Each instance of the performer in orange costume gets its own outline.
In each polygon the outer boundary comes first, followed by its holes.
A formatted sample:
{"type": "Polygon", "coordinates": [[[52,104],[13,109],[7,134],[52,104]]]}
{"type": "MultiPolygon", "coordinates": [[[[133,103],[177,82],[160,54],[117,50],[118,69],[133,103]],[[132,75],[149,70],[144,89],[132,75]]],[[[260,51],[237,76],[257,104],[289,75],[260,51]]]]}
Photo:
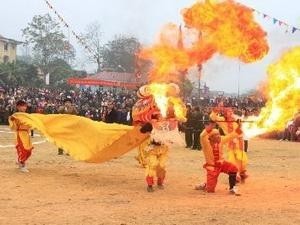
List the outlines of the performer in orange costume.
{"type": "Polygon", "coordinates": [[[236,166],[233,164],[224,160],[222,146],[226,143],[235,138],[241,136],[242,132],[239,127],[234,131],[228,135],[224,137],[224,136],[221,137],[219,132],[217,129],[213,129],[214,127],[214,123],[210,123],[200,135],[200,140],[206,162],[203,167],[207,170],[207,179],[206,183],[202,185],[196,186],[196,189],[200,190],[204,190],[211,193],[215,192],[215,188],[217,184],[217,180],[220,173],[225,173],[229,175],[229,183],[230,193],[237,195],[239,195],[236,185],[236,178],[238,170],[236,166]]]}
{"type": "MultiPolygon", "coordinates": [[[[241,180],[243,183],[248,176],[246,173],[246,168],[247,162],[248,160],[247,155],[244,150],[244,141],[242,136],[239,137],[234,139],[230,140],[227,145],[228,161],[234,164],[238,169],[239,175],[238,180],[241,180]]],[[[220,107],[217,107],[211,112],[210,117],[213,121],[217,121],[218,126],[224,131],[225,135],[231,134],[239,126],[232,109],[230,108],[225,108],[221,106],[222,107],[218,106],[220,107]],[[222,112],[223,116],[218,114],[222,112]]]]}
{"type": "MultiPolygon", "coordinates": [[[[21,172],[29,172],[29,171],[26,167],[25,163],[31,155],[32,150],[33,148],[30,136],[31,130],[31,128],[12,116],[9,119],[10,128],[16,131],[16,147],[18,159],[19,168],[21,172]]],[[[27,108],[27,104],[25,101],[21,100],[16,103],[16,107],[18,112],[26,112],[27,108]]]]}

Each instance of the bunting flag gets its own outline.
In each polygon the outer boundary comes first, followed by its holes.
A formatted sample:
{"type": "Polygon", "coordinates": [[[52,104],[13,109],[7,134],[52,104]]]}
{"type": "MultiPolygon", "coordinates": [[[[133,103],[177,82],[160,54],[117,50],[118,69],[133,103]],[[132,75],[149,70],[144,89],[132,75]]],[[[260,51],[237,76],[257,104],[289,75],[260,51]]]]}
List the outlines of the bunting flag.
{"type": "Polygon", "coordinates": [[[241,3],[239,4],[241,4],[248,8],[250,8],[252,11],[257,13],[257,15],[261,16],[265,19],[272,19],[274,25],[277,24],[281,27],[283,26],[285,30],[286,34],[287,33],[291,32],[293,35],[296,31],[300,31],[300,28],[290,25],[283,21],[268,15],[253,8],[247,6],[241,3]]]}
{"type": "MultiPolygon", "coordinates": [[[[82,39],[79,35],[78,36],[74,30],[71,30],[71,33],[84,48],[86,50],[96,59],[98,59],[97,55],[94,51],[93,48],[89,47],[83,38],[82,39]]],[[[50,0],[44,0],[47,5],[49,8],[49,9],[53,11],[56,16],[57,16],[59,20],[66,28],[70,29],[70,26],[64,19],[57,11],[49,1],[50,0]]]]}
{"type": "Polygon", "coordinates": [[[298,30],[297,28],[293,27],[292,29],[292,33],[293,33],[298,30]]]}
{"type": "MultiPolygon", "coordinates": [[[[242,5],[252,10],[252,11],[257,13],[257,15],[261,16],[261,14],[264,19],[272,19],[274,25],[277,23],[280,27],[284,26],[285,32],[291,32],[293,35],[296,31],[300,31],[300,28],[290,25],[284,22],[283,21],[268,15],[257,10],[253,8],[240,3],[242,5]]],[[[94,57],[97,59],[98,58],[96,53],[94,52],[93,48],[89,47],[83,38],[76,34],[74,30],[71,30],[72,35],[76,38],[79,43],[94,57]]],[[[49,8],[49,9],[53,11],[60,21],[64,26],[70,29],[70,26],[64,19],[57,11],[49,1],[50,0],[44,0],[47,5],[49,8]]],[[[180,29],[181,31],[181,26],[180,29]]]]}

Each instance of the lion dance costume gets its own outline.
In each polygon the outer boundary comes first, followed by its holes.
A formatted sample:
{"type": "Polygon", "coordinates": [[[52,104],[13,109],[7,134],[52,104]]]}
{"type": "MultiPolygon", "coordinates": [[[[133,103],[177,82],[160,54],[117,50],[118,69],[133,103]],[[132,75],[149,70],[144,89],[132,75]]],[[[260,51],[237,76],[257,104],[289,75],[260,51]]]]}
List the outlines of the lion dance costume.
{"type": "MultiPolygon", "coordinates": [[[[166,173],[166,163],[168,159],[168,155],[170,143],[176,142],[175,138],[179,139],[182,137],[178,137],[178,123],[175,117],[174,111],[170,105],[167,111],[167,118],[161,118],[160,111],[156,105],[154,97],[150,93],[146,84],[139,89],[137,94],[140,99],[136,103],[133,108],[132,115],[134,124],[142,124],[150,121],[153,126],[153,129],[150,138],[141,144],[138,149],[138,154],[136,158],[141,166],[145,168],[146,181],[147,185],[147,191],[151,192],[155,191],[153,187],[155,182],[155,178],[157,178],[157,186],[159,189],[163,189],[163,184],[165,179],[166,173]]],[[[175,93],[178,86],[175,84],[169,84],[171,88],[175,89],[175,93]]]]}
{"type": "MultiPolygon", "coordinates": [[[[147,85],[143,85],[137,92],[137,97],[138,95],[139,99],[135,104],[133,107],[132,111],[133,125],[140,125],[152,121],[152,116],[155,115],[159,114],[159,109],[156,107],[154,99],[147,88],[147,85]]],[[[147,154],[148,154],[146,150],[147,147],[150,143],[150,138],[144,141],[138,148],[138,155],[135,157],[141,167],[146,168],[147,163],[146,160],[147,154]]]]}

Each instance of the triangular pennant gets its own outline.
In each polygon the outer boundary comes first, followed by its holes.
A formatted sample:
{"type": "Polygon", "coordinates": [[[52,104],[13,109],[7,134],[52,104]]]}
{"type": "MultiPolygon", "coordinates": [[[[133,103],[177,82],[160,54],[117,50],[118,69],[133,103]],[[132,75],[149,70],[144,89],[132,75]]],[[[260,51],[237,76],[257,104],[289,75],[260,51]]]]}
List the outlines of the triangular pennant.
{"type": "Polygon", "coordinates": [[[273,22],[275,25],[278,20],[275,18],[273,18],[273,22]]]}
{"type": "Polygon", "coordinates": [[[280,27],[283,23],[282,21],[279,21],[279,22],[280,27]]]}
{"type": "Polygon", "coordinates": [[[297,29],[298,28],[294,27],[292,29],[292,33],[294,33],[297,29]]]}
{"type": "Polygon", "coordinates": [[[269,15],[264,14],[263,13],[263,17],[265,18],[269,15]]]}

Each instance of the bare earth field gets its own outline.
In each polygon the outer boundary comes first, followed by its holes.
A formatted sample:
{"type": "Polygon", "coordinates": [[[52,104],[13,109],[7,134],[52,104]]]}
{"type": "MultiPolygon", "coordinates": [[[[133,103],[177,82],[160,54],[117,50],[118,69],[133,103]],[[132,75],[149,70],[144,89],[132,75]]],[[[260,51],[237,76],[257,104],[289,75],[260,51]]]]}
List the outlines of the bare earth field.
{"type": "MultiPolygon", "coordinates": [[[[300,143],[281,142],[272,140],[255,139],[251,141],[248,155],[250,160],[249,169],[250,177],[245,184],[239,186],[242,196],[237,197],[228,194],[227,185],[227,175],[220,175],[216,194],[209,194],[194,190],[194,185],[203,180],[205,174],[202,168],[203,160],[202,152],[179,148],[171,149],[165,190],[157,190],[153,193],[147,193],[144,178],[144,170],[140,168],[134,158],[136,154],[135,150],[118,159],[102,164],[90,164],[74,161],[69,156],[58,156],[56,147],[49,143],[36,144],[33,154],[28,163],[30,173],[24,174],[19,172],[15,163],[15,151],[13,147],[3,145],[12,145],[14,141],[13,133],[8,133],[7,127],[0,127],[0,224],[105,224],[175,224],[212,224],[216,225],[255,224],[271,225],[282,224],[300,224],[300,143]]],[[[33,142],[44,140],[40,137],[34,137],[33,142]]]]}

